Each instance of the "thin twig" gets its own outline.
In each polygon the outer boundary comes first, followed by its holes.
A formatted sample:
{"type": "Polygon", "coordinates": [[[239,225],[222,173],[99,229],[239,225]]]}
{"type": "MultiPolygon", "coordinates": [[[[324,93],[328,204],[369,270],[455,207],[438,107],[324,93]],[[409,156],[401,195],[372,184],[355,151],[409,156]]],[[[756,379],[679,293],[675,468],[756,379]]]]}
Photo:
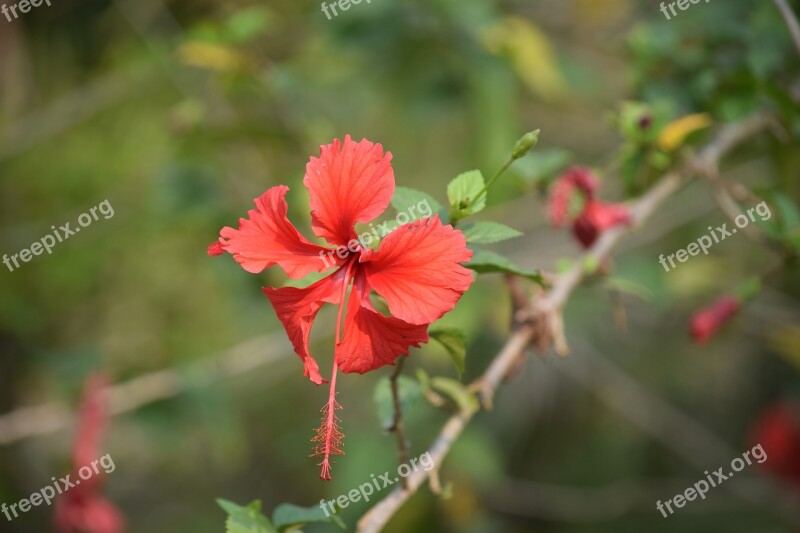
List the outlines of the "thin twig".
{"type": "MultiPolygon", "coordinates": [[[[144,405],[176,396],[197,384],[210,384],[219,380],[245,374],[256,368],[283,359],[290,350],[290,345],[282,332],[260,336],[246,341],[219,355],[201,360],[184,369],[165,369],[146,374],[109,387],[110,411],[113,416],[135,410],[144,405]]],[[[73,424],[73,407],[64,402],[52,402],[41,405],[21,408],[0,416],[0,445],[8,444],[27,438],[67,429],[73,424]]],[[[281,373],[276,371],[271,376],[280,377],[281,373]]]]}
{"type": "MultiPolygon", "coordinates": [[[[580,347],[581,356],[563,360],[552,360],[551,365],[582,386],[592,391],[602,402],[678,455],[699,472],[711,469],[740,455],[744,451],[730,445],[699,422],[662,398],[646,389],[609,357],[604,357],[590,343],[582,343],[580,347]]],[[[797,493],[787,491],[770,478],[758,477],[752,480],[752,486],[759,490],[745,490],[738,482],[724,485],[726,491],[751,504],[772,507],[796,524],[800,524],[800,509],[796,506],[797,493]]]]}
{"type": "MultiPolygon", "coordinates": [[[[592,257],[601,260],[607,257],[615,246],[630,229],[619,227],[606,231],[585,254],[583,258],[575,262],[572,269],[558,277],[544,296],[533,301],[529,306],[531,316],[560,312],[571,294],[584,277],[586,260],[592,257]]],[[[478,384],[485,403],[490,403],[496,390],[508,372],[525,351],[535,332],[530,322],[513,333],[482,376],[473,385],[478,384]]],[[[428,472],[418,471],[408,477],[408,489],[397,488],[374,506],[358,521],[357,532],[362,533],[375,533],[380,531],[428,477],[428,472]]],[[[770,121],[766,114],[757,114],[743,121],[726,127],[717,136],[699,155],[695,164],[701,167],[716,163],[738,143],[765,128],[770,121]]],[[[684,184],[688,170],[683,169],[666,174],[656,185],[630,206],[631,217],[635,227],[648,218],[654,210],[684,184]]],[[[439,467],[455,442],[475,414],[470,411],[460,411],[447,421],[428,451],[434,463],[439,467]]]]}
{"type": "MultiPolygon", "coordinates": [[[[740,216],[744,216],[747,221],[747,215],[738,203],[734,196],[732,187],[721,177],[716,166],[712,166],[702,169],[698,169],[712,187],[712,193],[719,207],[737,227],[736,219],[740,216]]],[[[751,239],[761,244],[773,247],[774,243],[755,225],[747,223],[742,229],[747,235],[751,239]]],[[[738,198],[750,196],[739,189],[738,198]]]]}
{"type": "Polygon", "coordinates": [[[797,19],[786,0],[772,0],[781,14],[788,28],[798,52],[800,56],[800,24],[797,19]]]}
{"type": "MultiPolygon", "coordinates": [[[[550,484],[536,481],[510,479],[494,486],[483,495],[483,499],[492,511],[507,514],[569,524],[591,524],[597,528],[598,522],[606,522],[635,513],[651,514],[657,512],[654,503],[672,494],[679,493],[695,483],[696,479],[664,479],[640,480],[635,482],[623,481],[601,486],[571,486],[550,484]]],[[[725,494],[716,494],[703,502],[703,512],[732,511],[742,510],[740,501],[725,494]]],[[[743,477],[735,482],[744,491],[755,494],[763,488],[759,480],[743,477]]]]}
{"type": "MultiPolygon", "coordinates": [[[[409,443],[405,435],[402,413],[402,407],[400,398],[398,380],[403,369],[405,360],[405,357],[399,357],[393,372],[390,377],[390,383],[393,402],[394,416],[392,424],[388,429],[394,433],[396,437],[397,443],[398,465],[408,464],[409,460],[409,443]]],[[[408,488],[406,478],[402,478],[404,490],[408,488]]]]}

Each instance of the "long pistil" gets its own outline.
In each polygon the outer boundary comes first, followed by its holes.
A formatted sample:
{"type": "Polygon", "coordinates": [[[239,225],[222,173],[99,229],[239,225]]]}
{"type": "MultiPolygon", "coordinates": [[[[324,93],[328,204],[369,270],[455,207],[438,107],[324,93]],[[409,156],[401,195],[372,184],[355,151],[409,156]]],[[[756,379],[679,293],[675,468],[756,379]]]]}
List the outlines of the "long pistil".
{"type": "MultiPolygon", "coordinates": [[[[322,409],[323,416],[321,424],[311,442],[317,443],[312,456],[322,457],[320,478],[324,480],[332,480],[330,455],[344,455],[342,441],[344,436],[340,429],[340,421],[335,413],[337,409],[341,409],[341,405],[335,400],[338,368],[334,351],[332,370],[329,388],[329,399],[322,409]]],[[[347,289],[350,284],[352,268],[356,259],[352,258],[348,264],[342,283],[342,288],[336,324],[335,347],[338,347],[341,342],[342,320],[347,303],[347,289]]]]}

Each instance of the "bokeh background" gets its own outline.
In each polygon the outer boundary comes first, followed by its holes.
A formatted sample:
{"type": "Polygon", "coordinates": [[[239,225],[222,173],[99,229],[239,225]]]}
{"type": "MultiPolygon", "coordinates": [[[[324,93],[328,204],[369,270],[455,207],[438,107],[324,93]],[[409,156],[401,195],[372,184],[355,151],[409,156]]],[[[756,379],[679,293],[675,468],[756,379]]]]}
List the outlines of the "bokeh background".
{"type": "MultiPolygon", "coordinates": [[[[516,1],[371,0],[328,20],[315,1],[53,0],[10,23],[0,17],[0,253],[12,254],[107,198],[116,213],[12,272],[0,267],[0,412],[13,414],[0,418],[0,501],[14,503],[68,471],[76,408],[85,375],[99,369],[126,387],[115,394],[115,416],[104,445],[118,467],[106,480],[105,494],[122,509],[133,532],[221,532],[226,516],[213,499],[261,500],[267,512],[283,501],[308,506],[337,496],[396,465],[394,436],[383,431],[373,398],[376,385],[391,369],[340,377],[339,396],[347,455],[337,459],[332,482],[321,482],[308,443],[328,392],[309,383],[260,287],[285,282],[278,271],[247,275],[229,257],[208,258],[205,250],[222,226],[234,224],[266,188],[289,184],[290,218],[310,237],[307,195],[301,183],[307,159],[335,137],[369,138],[391,151],[398,184],[427,191],[444,203],[446,182],[467,169],[493,174],[523,131],[541,128],[540,144],[493,188],[485,216],[524,231],[525,237],[493,247],[525,267],[556,271],[580,251],[567,231],[549,227],[543,202],[544,185],[570,163],[588,164],[604,176],[603,198],[624,200],[624,142],[614,118],[625,100],[662,105],[672,117],[707,111],[718,126],[764,107],[787,119],[783,138],[759,136],[736,151],[723,168],[727,179],[743,181],[770,200],[776,221],[791,226],[800,194],[797,107],[798,55],[772,1],[701,2],[668,22],[653,1],[607,0],[516,1]]],[[[565,312],[570,358],[532,356],[497,397],[494,411],[478,414],[440,469],[445,494],[437,496],[424,486],[392,521],[387,531],[519,532],[650,531],[797,531],[747,473],[664,520],[654,507],[695,482],[751,447],[750,434],[764,408],[800,394],[800,279],[778,253],[739,234],[666,274],[657,255],[673,253],[726,220],[704,182],[687,186],[622,246],[613,264],[613,283],[600,279],[576,291],[565,312]],[[719,337],[704,347],[693,344],[686,330],[689,314],[752,275],[764,274],[764,290],[719,337]]],[[[501,276],[482,276],[443,323],[462,328],[469,336],[465,383],[481,373],[510,332],[510,298],[501,276]]],[[[412,457],[424,452],[449,413],[419,400],[407,414],[412,457]]],[[[459,377],[446,352],[435,344],[413,351],[404,372],[459,377]]],[[[53,509],[37,507],[12,523],[0,518],[0,531],[48,531],[53,509]]],[[[325,375],[330,365],[333,315],[327,310],[314,330],[314,350],[325,375]]],[[[350,530],[369,506],[357,502],[340,514],[350,530]]],[[[320,523],[306,531],[333,531],[335,526],[320,523]]],[[[789,493],[791,484],[774,484],[771,490],[789,493]]]]}

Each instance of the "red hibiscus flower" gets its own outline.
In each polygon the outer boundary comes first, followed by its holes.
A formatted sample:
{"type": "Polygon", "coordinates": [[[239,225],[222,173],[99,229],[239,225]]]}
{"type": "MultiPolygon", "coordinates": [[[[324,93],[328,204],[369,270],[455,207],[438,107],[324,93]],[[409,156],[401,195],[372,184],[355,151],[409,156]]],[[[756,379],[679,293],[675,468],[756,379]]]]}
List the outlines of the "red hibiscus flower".
{"type": "Polygon", "coordinates": [[[776,475],[800,487],[800,407],[796,404],[789,401],[781,401],[771,405],[761,413],[753,425],[750,432],[750,442],[754,445],[761,444],[767,457],[761,466],[776,475]]]}
{"type": "Polygon", "coordinates": [[[428,341],[427,326],[453,308],[473,280],[471,272],[460,264],[472,257],[462,233],[440,222],[438,215],[400,226],[382,239],[377,250],[367,246],[379,236],[374,232],[356,233],[355,224],[368,222],[379,216],[389,205],[395,185],[390,152],[384,153],[381,145],[364,140],[355,143],[348,135],[341,144],[338,139],[321,148],[320,158],[312,157],[307,166],[303,183],[310,193],[312,228],[317,236],[326,240],[331,246],[320,246],[305,239],[287,218],[286,186],[274,186],[254,201],[257,209],[249,211],[247,219],[240,219],[238,229],[224,227],[220,239],[209,247],[209,256],[228,252],[248,272],[256,273],[277,264],[292,278],[300,278],[310,273],[335,268],[331,274],[306,288],[263,288],[303,364],[305,375],[315,384],[326,383],[309,351],[309,335],[314,318],[324,303],[338,305],[333,365],[328,402],[323,409],[323,422],[313,440],[316,444],[314,455],[321,457],[321,479],[330,479],[330,455],[342,453],[335,395],[337,369],[347,373],[364,373],[393,363],[398,356],[408,355],[409,348],[428,341]],[[385,299],[392,316],[385,316],[373,307],[370,297],[373,290],[385,299]]]}
{"type": "Polygon", "coordinates": [[[630,223],[630,214],[626,206],[622,204],[614,204],[602,202],[595,198],[595,193],[598,186],[598,181],[588,168],[582,167],[573,167],[558,178],[551,189],[548,207],[551,223],[556,226],[564,225],[568,220],[572,220],[572,230],[574,235],[585,248],[590,247],[602,231],[617,225],[630,223]],[[577,193],[581,195],[583,202],[581,212],[574,216],[570,216],[571,203],[577,193]]]}
{"type": "Polygon", "coordinates": [[[732,296],[724,296],[712,305],[702,309],[693,315],[690,321],[690,332],[695,342],[701,344],[710,340],[723,325],[739,312],[742,306],[740,300],[732,296]]]}
{"type": "Polygon", "coordinates": [[[71,482],[76,484],[64,492],[56,499],[54,510],[54,528],[61,533],[123,533],[125,529],[123,516],[114,505],[100,495],[102,480],[101,474],[91,468],[92,463],[98,465],[101,458],[101,445],[109,420],[107,405],[107,381],[104,376],[96,374],[86,378],[73,449],[71,482]],[[85,471],[91,470],[90,477],[79,476],[81,468],[85,471]]]}

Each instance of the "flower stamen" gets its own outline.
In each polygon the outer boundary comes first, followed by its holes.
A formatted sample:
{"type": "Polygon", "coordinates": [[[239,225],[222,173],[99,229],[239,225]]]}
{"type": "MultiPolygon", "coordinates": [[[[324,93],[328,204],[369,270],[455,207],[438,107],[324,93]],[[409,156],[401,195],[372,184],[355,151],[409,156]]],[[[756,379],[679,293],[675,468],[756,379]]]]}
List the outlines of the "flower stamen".
{"type": "MultiPolygon", "coordinates": [[[[312,440],[316,445],[312,457],[322,457],[320,479],[332,480],[330,455],[344,455],[342,441],[344,436],[340,428],[340,420],[335,413],[337,409],[341,409],[341,405],[335,400],[338,369],[336,361],[336,355],[334,351],[332,371],[329,388],[329,397],[327,402],[321,410],[322,414],[322,422],[312,440]]],[[[349,261],[342,283],[342,290],[336,324],[335,347],[341,343],[342,331],[342,322],[343,312],[347,304],[347,290],[350,284],[352,268],[357,259],[353,258],[349,261]]]]}

